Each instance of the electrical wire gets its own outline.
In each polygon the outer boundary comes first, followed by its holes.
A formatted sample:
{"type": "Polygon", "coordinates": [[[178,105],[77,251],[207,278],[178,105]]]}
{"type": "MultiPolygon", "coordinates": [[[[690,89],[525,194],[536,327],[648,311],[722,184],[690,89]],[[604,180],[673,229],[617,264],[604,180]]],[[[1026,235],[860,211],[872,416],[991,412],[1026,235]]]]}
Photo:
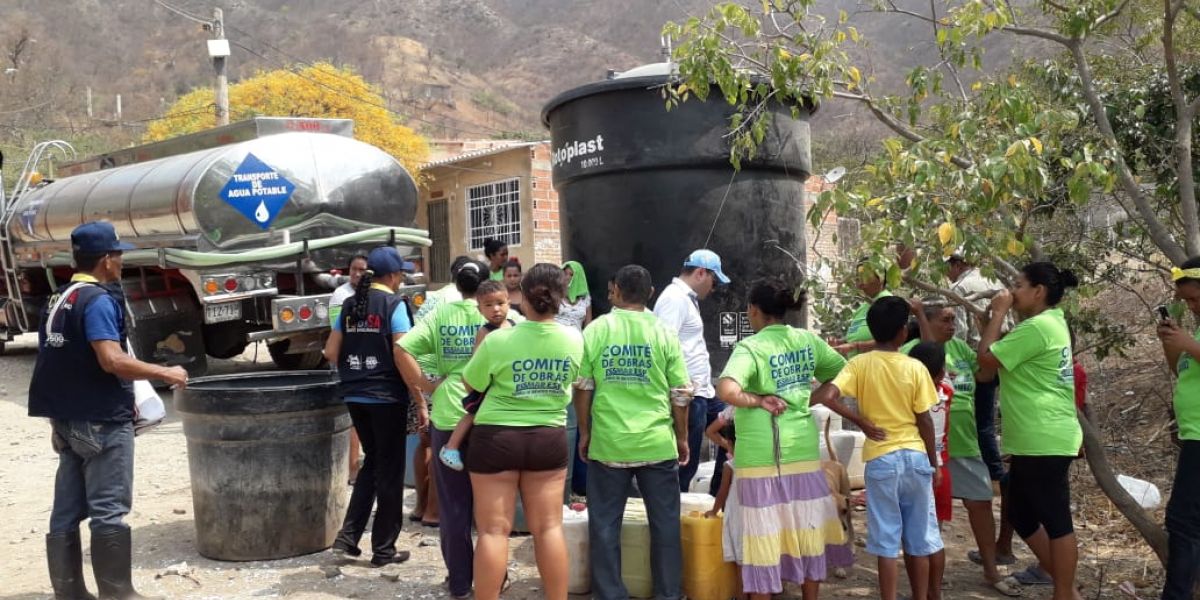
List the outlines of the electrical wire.
{"type": "MultiPolygon", "coordinates": [[[[484,124],[475,123],[447,115],[437,115],[442,119],[470,126],[466,127],[450,125],[433,121],[414,115],[406,115],[398,113],[389,107],[372,102],[364,98],[346,95],[343,91],[310,79],[309,80],[345,97],[379,108],[400,119],[412,119],[434,127],[452,129],[459,132],[490,137],[496,134],[507,134],[509,131],[484,124]],[[468,128],[470,127],[480,128],[487,131],[468,128]]],[[[304,60],[285,51],[281,48],[255,36],[244,30],[226,23],[224,29],[238,34],[249,40],[262,45],[296,63],[310,67],[314,66],[312,62],[304,60]]],[[[238,42],[230,40],[230,43],[265,61],[279,65],[302,77],[298,70],[281,60],[274,60],[238,42]]],[[[162,0],[154,0],[157,4],[195,21],[201,18],[169,5],[162,0]]],[[[336,72],[329,74],[356,87],[362,84],[336,72]]],[[[421,107],[409,104],[406,105],[417,110],[421,107]]],[[[205,23],[211,23],[211,20],[200,20],[205,23]]],[[[209,3],[212,7],[217,8],[214,4],[209,3]]]]}
{"type": "Polygon", "coordinates": [[[212,19],[205,18],[192,14],[185,10],[171,5],[162,0],[152,0],[158,5],[178,15],[201,24],[208,25],[212,24],[212,19]]]}

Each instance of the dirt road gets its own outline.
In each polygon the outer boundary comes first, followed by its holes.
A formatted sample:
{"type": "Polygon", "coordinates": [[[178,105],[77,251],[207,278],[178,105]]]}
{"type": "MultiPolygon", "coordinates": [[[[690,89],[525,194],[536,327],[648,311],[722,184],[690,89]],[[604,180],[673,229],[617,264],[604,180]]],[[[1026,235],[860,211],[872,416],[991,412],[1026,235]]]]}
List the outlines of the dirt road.
{"type": "MultiPolygon", "coordinates": [[[[414,552],[409,563],[381,570],[352,565],[336,567],[326,552],[280,561],[244,563],[217,562],[200,557],[196,551],[186,447],[180,422],[169,413],[166,423],[137,439],[134,502],[127,522],[133,527],[135,580],[143,593],[187,599],[290,597],[296,599],[359,598],[445,598],[441,585],[445,572],[437,546],[437,530],[406,525],[399,545],[414,552]]],[[[0,440],[0,600],[32,600],[52,597],[43,556],[57,458],[51,449],[46,421],[26,417],[26,394],[35,356],[36,339],[25,335],[12,343],[0,361],[0,423],[4,423],[0,440]]],[[[965,552],[973,546],[963,510],[956,508],[956,519],[945,532],[949,558],[947,599],[1000,598],[981,585],[978,568],[965,560],[965,552]]],[[[514,585],[505,599],[541,598],[532,558],[532,541],[527,537],[512,538],[514,585]]],[[[859,564],[846,580],[833,580],[822,588],[823,597],[876,597],[874,561],[859,549],[859,564]]],[[[219,373],[271,368],[263,347],[260,364],[255,364],[253,349],[239,359],[217,363],[212,371],[219,373]]],[[[1103,573],[1095,573],[1096,556],[1085,540],[1081,562],[1080,581],[1103,580],[1103,573]]],[[[1025,598],[1049,598],[1049,589],[1026,589],[1025,598]]],[[[1095,586],[1087,597],[1117,597],[1110,586],[1097,596],[1095,586]]],[[[862,512],[855,515],[859,535],[864,529],[862,512]]],[[[88,532],[84,526],[85,563],[88,559],[88,532]]],[[[95,590],[89,568],[85,568],[90,589],[95,590]]]]}

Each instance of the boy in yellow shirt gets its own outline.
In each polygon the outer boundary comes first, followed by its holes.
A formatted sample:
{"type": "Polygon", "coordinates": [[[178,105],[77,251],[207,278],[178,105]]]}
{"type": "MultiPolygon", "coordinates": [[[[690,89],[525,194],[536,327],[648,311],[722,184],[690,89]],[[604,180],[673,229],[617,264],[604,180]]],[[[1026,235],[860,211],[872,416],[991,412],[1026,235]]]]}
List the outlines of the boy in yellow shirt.
{"type": "Polygon", "coordinates": [[[904,549],[913,598],[940,600],[940,585],[931,585],[929,579],[929,557],[943,549],[935,512],[932,490],[940,481],[932,420],[929,411],[937,402],[936,392],[927,369],[918,361],[898,351],[907,338],[906,326],[910,312],[909,304],[902,298],[890,296],[877,299],[867,312],[867,323],[875,343],[875,350],[853,357],[834,380],[823,385],[813,394],[813,403],[825,404],[840,414],[847,410],[838,404],[841,396],[857,397],[859,413],[868,423],[862,428],[869,438],[863,449],[867,493],[868,541],[866,550],[878,557],[880,591],[882,600],[896,600],[899,551],[904,549]]]}

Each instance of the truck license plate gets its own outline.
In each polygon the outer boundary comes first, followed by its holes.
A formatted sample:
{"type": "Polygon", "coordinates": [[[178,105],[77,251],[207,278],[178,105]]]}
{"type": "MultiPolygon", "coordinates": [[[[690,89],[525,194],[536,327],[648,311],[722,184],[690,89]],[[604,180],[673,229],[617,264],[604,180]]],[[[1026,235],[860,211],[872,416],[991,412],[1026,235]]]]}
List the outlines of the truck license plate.
{"type": "Polygon", "coordinates": [[[205,305],[205,323],[210,324],[232,321],[241,319],[242,315],[242,310],[241,302],[225,302],[227,303],[211,304],[205,305]]]}

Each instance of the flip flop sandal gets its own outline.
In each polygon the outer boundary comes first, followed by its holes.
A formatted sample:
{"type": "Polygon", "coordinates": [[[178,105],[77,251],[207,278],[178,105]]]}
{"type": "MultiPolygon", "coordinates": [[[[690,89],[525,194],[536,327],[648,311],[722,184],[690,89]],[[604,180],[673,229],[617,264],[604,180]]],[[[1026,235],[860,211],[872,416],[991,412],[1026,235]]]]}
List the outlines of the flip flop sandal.
{"type": "Polygon", "coordinates": [[[422,520],[420,522],[422,526],[432,528],[439,528],[440,524],[439,522],[434,522],[422,520]]]}
{"type": "MultiPolygon", "coordinates": [[[[998,555],[996,560],[997,566],[1010,566],[1016,563],[1016,557],[1011,555],[1005,556],[998,555]]],[[[982,556],[978,550],[970,550],[967,554],[968,559],[975,564],[982,565],[982,556]]]]}
{"type": "Polygon", "coordinates": [[[423,515],[414,512],[408,515],[408,520],[411,522],[423,522],[423,515]]]}
{"type": "Polygon", "coordinates": [[[992,589],[1007,597],[1018,597],[1022,596],[1021,583],[1011,576],[1002,579],[991,585],[992,589]]]}
{"type": "Polygon", "coordinates": [[[1053,581],[1051,577],[1045,573],[1036,565],[1031,565],[1024,570],[1014,573],[1011,577],[1023,585],[1031,586],[1038,585],[1052,585],[1053,581]]]}

